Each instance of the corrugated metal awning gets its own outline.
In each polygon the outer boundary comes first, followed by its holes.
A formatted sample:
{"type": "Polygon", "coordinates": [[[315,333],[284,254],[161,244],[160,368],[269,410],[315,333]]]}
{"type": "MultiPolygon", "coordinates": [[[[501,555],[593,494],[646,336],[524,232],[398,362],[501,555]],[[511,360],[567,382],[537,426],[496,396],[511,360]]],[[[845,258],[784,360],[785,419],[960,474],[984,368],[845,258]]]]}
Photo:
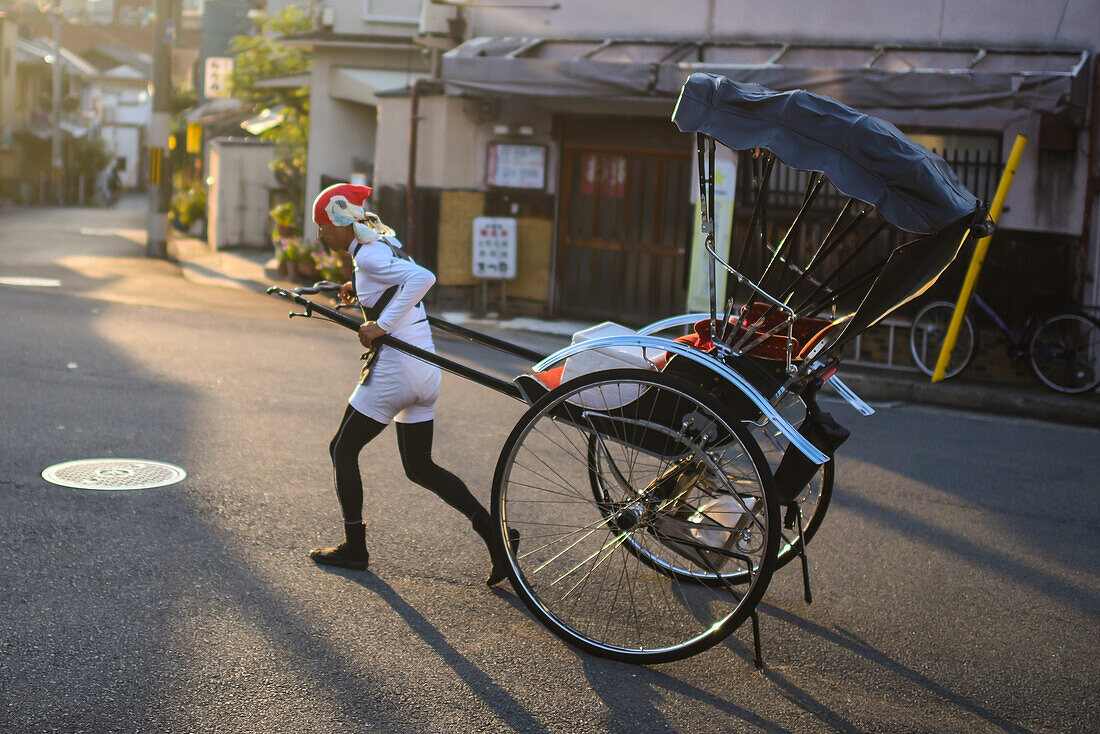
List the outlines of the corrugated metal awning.
{"type": "Polygon", "coordinates": [[[676,96],[690,73],[702,71],[779,90],[804,89],[840,100],[856,108],[972,109],[977,108],[1026,109],[1052,114],[1082,107],[1087,94],[1086,51],[925,47],[888,45],[868,46],[754,42],[684,42],[606,39],[589,41],[483,37],[470,40],[443,55],[443,77],[452,93],[474,92],[488,94],[551,97],[653,98],[676,96]]]}

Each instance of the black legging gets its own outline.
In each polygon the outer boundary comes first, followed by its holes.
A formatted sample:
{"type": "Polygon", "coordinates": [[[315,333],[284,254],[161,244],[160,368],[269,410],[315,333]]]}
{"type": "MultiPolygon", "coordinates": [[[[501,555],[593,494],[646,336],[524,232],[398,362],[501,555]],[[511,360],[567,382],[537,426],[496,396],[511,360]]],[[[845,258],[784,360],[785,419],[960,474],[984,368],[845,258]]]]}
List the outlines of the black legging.
{"type": "MultiPolygon", "coordinates": [[[[415,483],[430,490],[469,519],[486,516],[487,512],[471,493],[461,479],[434,463],[431,456],[434,420],[415,423],[396,423],[399,451],[406,476],[415,483]]],[[[348,405],[340,425],[329,446],[334,469],[336,490],[346,524],[361,522],[363,491],[358,462],[360,451],[384,429],[386,425],[369,418],[348,405]]]]}

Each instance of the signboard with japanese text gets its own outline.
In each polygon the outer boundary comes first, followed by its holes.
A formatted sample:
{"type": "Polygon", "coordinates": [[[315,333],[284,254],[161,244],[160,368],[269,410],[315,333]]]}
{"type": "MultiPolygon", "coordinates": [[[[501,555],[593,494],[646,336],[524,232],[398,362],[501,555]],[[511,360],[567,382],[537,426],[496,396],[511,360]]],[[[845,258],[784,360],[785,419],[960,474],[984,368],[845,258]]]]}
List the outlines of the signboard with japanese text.
{"type": "Polygon", "coordinates": [[[472,272],[474,276],[483,279],[511,279],[516,276],[517,266],[517,233],[516,219],[497,217],[478,217],[473,220],[473,247],[472,272]]]}
{"type": "Polygon", "coordinates": [[[229,57],[207,57],[205,61],[204,90],[204,96],[209,99],[229,97],[229,76],[233,68],[233,59],[229,57]]]}
{"type": "Polygon", "coordinates": [[[487,185],[505,188],[535,189],[540,190],[545,187],[545,178],[547,151],[546,146],[497,143],[489,143],[488,150],[487,185]]]}

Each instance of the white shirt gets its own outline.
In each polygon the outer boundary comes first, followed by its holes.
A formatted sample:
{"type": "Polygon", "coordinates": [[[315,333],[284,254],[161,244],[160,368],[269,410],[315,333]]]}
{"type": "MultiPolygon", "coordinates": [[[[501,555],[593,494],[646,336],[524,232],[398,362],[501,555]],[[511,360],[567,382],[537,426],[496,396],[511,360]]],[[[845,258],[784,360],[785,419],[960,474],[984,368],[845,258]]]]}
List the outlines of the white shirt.
{"type": "MultiPolygon", "coordinates": [[[[352,247],[355,270],[355,289],[361,304],[371,308],[388,288],[395,285],[399,288],[377,320],[379,326],[397,339],[434,353],[434,347],[425,309],[420,301],[435,282],[435,276],[429,271],[395,254],[390,244],[400,249],[402,244],[393,237],[385,237],[370,243],[358,243],[352,247]]],[[[432,420],[441,382],[440,369],[435,366],[421,361],[394,348],[386,347],[381,350],[366,384],[359,384],[348,399],[353,408],[373,420],[384,423],[394,420],[410,423],[432,420]]]]}
{"type": "Polygon", "coordinates": [[[396,338],[420,346],[431,347],[430,329],[426,322],[427,314],[421,301],[437,280],[432,273],[409,259],[404,259],[396,255],[390,245],[402,250],[401,243],[394,237],[382,237],[371,243],[354,245],[355,290],[360,303],[369,308],[374,305],[387,289],[396,285],[398,290],[377,319],[378,326],[396,338]],[[422,344],[425,334],[427,338],[427,344],[422,344]]]}

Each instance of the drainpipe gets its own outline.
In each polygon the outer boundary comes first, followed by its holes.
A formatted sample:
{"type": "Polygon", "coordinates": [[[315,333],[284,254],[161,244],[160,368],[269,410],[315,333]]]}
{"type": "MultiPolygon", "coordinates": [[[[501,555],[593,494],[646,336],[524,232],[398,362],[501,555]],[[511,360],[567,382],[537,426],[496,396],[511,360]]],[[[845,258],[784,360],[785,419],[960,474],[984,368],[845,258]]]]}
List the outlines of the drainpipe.
{"type": "Polygon", "coordinates": [[[416,174],[418,139],[419,105],[421,79],[416,79],[411,83],[410,111],[409,151],[406,190],[406,223],[404,235],[405,246],[411,252],[414,245],[415,225],[415,213],[416,174]]]}
{"type": "MultiPolygon", "coordinates": [[[[1092,240],[1093,221],[1096,199],[1100,192],[1100,174],[1097,170],[1097,147],[1100,142],[1100,64],[1093,62],[1093,80],[1089,118],[1089,128],[1084,210],[1076,280],[1074,292],[1075,304],[1083,304],[1086,275],[1088,268],[1090,247],[1092,240]]],[[[1100,272],[1100,252],[1096,252],[1097,271],[1100,272]]],[[[1098,292],[1095,280],[1093,286],[1093,293],[1098,292]]]]}
{"type": "Polygon", "coordinates": [[[63,166],[61,115],[62,89],[62,66],[63,62],[61,51],[62,10],[60,0],[56,1],[52,14],[53,18],[53,33],[52,96],[52,132],[51,175],[53,184],[57,187],[55,193],[55,203],[60,206],[64,206],[64,199],[62,174],[63,166]]]}

